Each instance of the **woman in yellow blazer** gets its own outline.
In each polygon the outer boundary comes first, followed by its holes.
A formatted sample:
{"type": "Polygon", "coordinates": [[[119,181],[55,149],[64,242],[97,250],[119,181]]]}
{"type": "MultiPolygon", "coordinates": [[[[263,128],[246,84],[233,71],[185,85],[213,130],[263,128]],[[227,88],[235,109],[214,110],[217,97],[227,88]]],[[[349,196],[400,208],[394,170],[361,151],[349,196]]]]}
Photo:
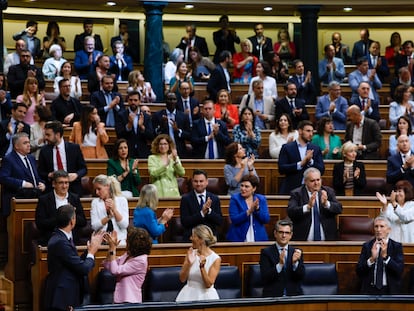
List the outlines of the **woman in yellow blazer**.
{"type": "Polygon", "coordinates": [[[96,108],[91,105],[84,105],[82,109],[80,120],[79,122],[74,122],[72,131],[68,141],[79,144],[83,155],[85,159],[108,159],[108,156],[104,146],[108,142],[109,138],[105,129],[105,124],[101,122],[96,108]]]}

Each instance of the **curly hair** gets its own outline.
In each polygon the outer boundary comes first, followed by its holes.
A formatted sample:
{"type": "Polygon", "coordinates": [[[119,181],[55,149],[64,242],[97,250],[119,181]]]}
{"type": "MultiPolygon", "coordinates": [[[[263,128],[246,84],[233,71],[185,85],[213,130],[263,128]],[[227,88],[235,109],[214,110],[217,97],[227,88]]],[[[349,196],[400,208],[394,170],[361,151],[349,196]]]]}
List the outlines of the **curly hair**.
{"type": "MultiPolygon", "coordinates": [[[[318,121],[317,128],[317,133],[321,136],[325,135],[324,134],[325,125],[328,123],[333,122],[333,121],[331,117],[323,117],[318,121]]],[[[333,136],[333,133],[332,134],[333,136]]]]}
{"type": "Polygon", "coordinates": [[[159,144],[162,139],[164,139],[168,142],[169,146],[168,154],[171,154],[173,149],[175,149],[175,144],[174,142],[169,135],[165,134],[160,134],[152,141],[151,148],[151,153],[154,154],[159,154],[159,144]]]}
{"type": "Polygon", "coordinates": [[[414,199],[414,189],[412,185],[409,181],[405,180],[399,180],[395,185],[395,190],[403,190],[405,195],[405,202],[410,201],[414,199]]]}
{"type": "Polygon", "coordinates": [[[225,160],[226,164],[228,164],[234,166],[236,165],[236,161],[235,156],[237,154],[239,146],[239,143],[237,142],[232,142],[226,147],[225,152],[225,160]]]}
{"type": "Polygon", "coordinates": [[[146,230],[142,228],[138,228],[130,226],[128,228],[127,239],[126,238],[127,244],[127,251],[129,256],[134,257],[139,256],[145,254],[149,255],[152,247],[152,239],[149,234],[146,230]]]}

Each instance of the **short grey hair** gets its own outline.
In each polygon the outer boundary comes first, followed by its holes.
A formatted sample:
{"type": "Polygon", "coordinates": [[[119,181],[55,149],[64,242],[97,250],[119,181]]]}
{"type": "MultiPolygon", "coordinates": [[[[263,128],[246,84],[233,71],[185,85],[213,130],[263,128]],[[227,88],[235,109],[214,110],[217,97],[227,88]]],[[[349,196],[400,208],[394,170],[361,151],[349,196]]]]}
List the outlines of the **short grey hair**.
{"type": "Polygon", "coordinates": [[[17,143],[19,140],[20,139],[24,137],[30,137],[28,136],[30,135],[25,132],[21,132],[14,134],[12,137],[12,146],[14,147],[17,143]]]}
{"type": "Polygon", "coordinates": [[[314,167],[311,167],[307,169],[304,172],[303,177],[304,175],[304,180],[306,180],[307,179],[309,174],[314,173],[319,173],[321,176],[320,170],[314,167]]]}

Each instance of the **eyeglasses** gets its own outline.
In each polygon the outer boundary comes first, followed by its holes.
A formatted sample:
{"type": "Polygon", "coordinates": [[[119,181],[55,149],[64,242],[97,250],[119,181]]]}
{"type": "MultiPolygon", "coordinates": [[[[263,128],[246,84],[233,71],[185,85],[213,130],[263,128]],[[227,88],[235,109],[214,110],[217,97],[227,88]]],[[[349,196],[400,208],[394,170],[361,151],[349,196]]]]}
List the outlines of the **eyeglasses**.
{"type": "Polygon", "coordinates": [[[278,234],[283,235],[289,235],[293,232],[281,231],[277,231],[278,234]]]}

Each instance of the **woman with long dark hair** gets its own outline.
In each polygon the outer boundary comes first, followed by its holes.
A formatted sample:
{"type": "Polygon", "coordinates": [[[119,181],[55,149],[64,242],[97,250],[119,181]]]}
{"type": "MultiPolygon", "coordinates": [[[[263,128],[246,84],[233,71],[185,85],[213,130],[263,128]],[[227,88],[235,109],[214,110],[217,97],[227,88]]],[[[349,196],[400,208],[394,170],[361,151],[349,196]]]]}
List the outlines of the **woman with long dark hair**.
{"type": "Polygon", "coordinates": [[[240,143],[246,151],[246,155],[248,156],[254,155],[257,159],[259,155],[258,149],[261,143],[261,132],[259,128],[255,124],[255,118],[253,110],[249,107],[244,107],[241,111],[239,119],[240,119],[240,123],[233,128],[233,137],[234,141],[240,143]]]}

